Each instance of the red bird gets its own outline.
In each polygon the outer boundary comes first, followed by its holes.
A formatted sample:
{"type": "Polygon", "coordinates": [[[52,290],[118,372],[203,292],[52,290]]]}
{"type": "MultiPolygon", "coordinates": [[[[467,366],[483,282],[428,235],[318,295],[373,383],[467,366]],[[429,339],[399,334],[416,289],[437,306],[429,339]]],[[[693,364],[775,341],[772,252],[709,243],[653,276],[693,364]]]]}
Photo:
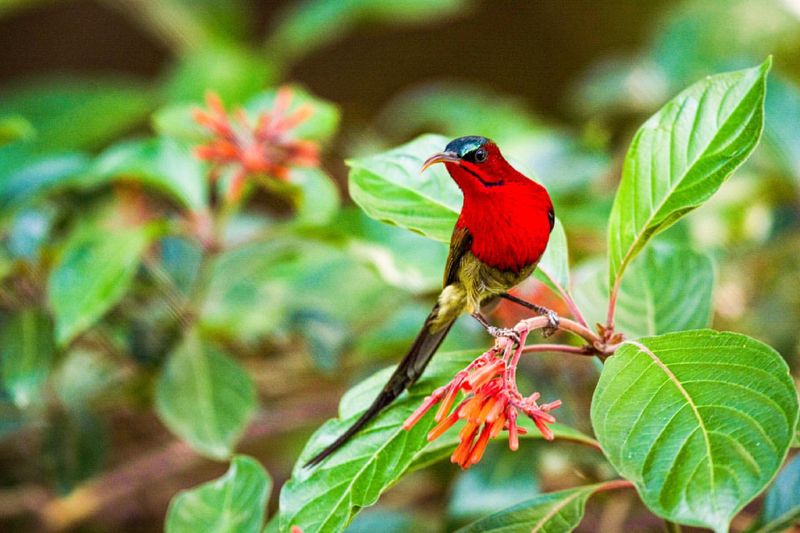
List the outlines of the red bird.
{"type": "Polygon", "coordinates": [[[532,274],[545,250],[555,221],[553,205],[546,189],[513,168],[504,158],[494,142],[479,136],[466,136],[451,141],[442,152],[433,155],[425,161],[422,171],[435,163],[444,163],[450,175],[464,194],[463,206],[452,235],[444,277],[444,287],[412,346],[374,402],[348,430],[308,462],[306,466],[318,464],[342,445],[419,378],[456,319],[464,312],[469,312],[494,336],[511,336],[518,340],[513,330],[491,327],[480,311],[503,297],[549,316],[551,329],[558,326],[558,317],[549,310],[508,295],[507,291],[524,280],[532,274]]]}

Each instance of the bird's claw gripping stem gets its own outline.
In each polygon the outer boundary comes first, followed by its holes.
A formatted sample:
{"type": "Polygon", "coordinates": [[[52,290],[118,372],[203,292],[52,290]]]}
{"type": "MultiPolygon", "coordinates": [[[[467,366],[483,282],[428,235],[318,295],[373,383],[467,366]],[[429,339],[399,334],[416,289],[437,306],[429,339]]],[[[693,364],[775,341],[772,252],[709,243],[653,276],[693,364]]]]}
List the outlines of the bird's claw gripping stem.
{"type": "Polygon", "coordinates": [[[560,320],[558,314],[551,310],[547,309],[545,315],[548,319],[548,326],[542,330],[542,334],[544,337],[548,337],[554,334],[558,329],[560,324],[560,320]]]}

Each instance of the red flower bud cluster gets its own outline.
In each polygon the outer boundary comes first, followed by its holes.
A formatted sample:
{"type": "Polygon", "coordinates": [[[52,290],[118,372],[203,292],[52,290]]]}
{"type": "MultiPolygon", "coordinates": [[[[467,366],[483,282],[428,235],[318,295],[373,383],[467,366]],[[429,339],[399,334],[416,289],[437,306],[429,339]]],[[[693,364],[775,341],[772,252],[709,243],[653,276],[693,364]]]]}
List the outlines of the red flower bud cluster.
{"type": "Polygon", "coordinates": [[[273,108],[260,114],[253,124],[243,110],[238,108],[233,115],[233,120],[229,117],[219,96],[210,92],[205,99],[209,110],[195,109],[193,113],[194,120],[214,136],[208,143],[197,147],[194,154],[199,158],[219,166],[233,166],[234,172],[225,198],[229,201],[235,201],[240,198],[246,177],[253,174],[265,175],[280,179],[286,179],[291,166],[317,166],[319,162],[319,148],[316,142],[293,138],[291,132],[313,114],[314,110],[310,105],[300,105],[293,113],[288,112],[293,96],[291,88],[281,87],[277,93],[273,108]]]}
{"type": "Polygon", "coordinates": [[[551,440],[555,437],[548,425],[554,423],[556,419],[548,412],[562,405],[560,400],[545,404],[538,405],[539,393],[534,393],[527,397],[522,397],[515,384],[515,372],[525,335],[519,345],[512,349],[513,343],[507,341],[505,349],[501,349],[496,346],[480,356],[465,369],[457,373],[451,382],[435,391],[423,401],[422,405],[404,422],[403,427],[407,430],[414,426],[434,405],[440,404],[435,416],[437,424],[428,434],[428,441],[435,440],[461,419],[466,422],[459,433],[460,443],[451,456],[451,462],[456,463],[465,469],[479,462],[490,439],[496,436],[504,429],[508,432],[510,450],[518,449],[518,436],[527,432],[516,424],[519,410],[531,418],[545,439],[551,440]],[[451,410],[460,391],[466,392],[466,397],[451,410]]]}

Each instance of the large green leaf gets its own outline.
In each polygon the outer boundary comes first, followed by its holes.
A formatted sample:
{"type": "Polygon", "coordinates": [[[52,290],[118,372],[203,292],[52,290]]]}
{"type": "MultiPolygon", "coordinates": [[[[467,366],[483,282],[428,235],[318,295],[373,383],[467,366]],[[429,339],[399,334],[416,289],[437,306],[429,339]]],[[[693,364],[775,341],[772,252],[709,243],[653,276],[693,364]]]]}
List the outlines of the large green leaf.
{"type": "MultiPolygon", "coordinates": [[[[431,155],[444,149],[448,141],[445,137],[437,135],[424,135],[406,144],[380,154],[348,161],[351,170],[349,176],[349,192],[354,201],[372,218],[407,229],[438,241],[449,242],[462,202],[462,195],[454,181],[450,178],[443,165],[435,165],[421,174],[420,170],[425,159],[431,155]]],[[[553,272],[547,271],[547,277],[561,282],[568,281],[566,239],[561,228],[551,240],[540,264],[541,270],[553,268],[553,272]]]]}
{"type": "Polygon", "coordinates": [[[571,288],[569,265],[568,248],[566,235],[560,220],[556,219],[555,224],[550,234],[550,239],[547,247],[539,262],[538,268],[535,272],[536,277],[558,292],[569,293],[571,288]]]}
{"type": "Polygon", "coordinates": [[[255,533],[260,532],[264,522],[266,506],[272,487],[272,481],[268,474],[258,462],[250,457],[240,455],[233,458],[229,469],[222,477],[177,494],[170,503],[166,518],[165,529],[167,533],[193,533],[197,532],[218,533],[255,533]]]}
{"type": "Polygon", "coordinates": [[[87,176],[87,182],[98,183],[114,180],[130,180],[155,188],[168,194],[183,206],[193,210],[203,210],[207,204],[208,198],[207,170],[204,164],[194,157],[189,146],[167,138],[151,138],[124,142],[111,146],[97,158],[87,176]]]}
{"type": "Polygon", "coordinates": [[[38,151],[55,151],[93,148],[114,137],[124,133],[143,120],[152,107],[154,100],[148,87],[138,81],[114,77],[81,78],[73,77],[46,77],[22,84],[17,84],[0,92],[0,116],[13,114],[22,116],[28,121],[36,133],[32,143],[38,151]]]}
{"type": "Polygon", "coordinates": [[[798,414],[797,391],[782,357],[767,345],[741,334],[694,330],[625,342],[606,363],[592,401],[591,417],[594,429],[610,462],[624,476],[635,484],[643,500],[653,512],[672,521],[726,531],[731,518],[765,488],[780,467],[791,442],[798,414]]]}
{"type": "Polygon", "coordinates": [[[609,220],[609,285],[613,288],[627,266],[653,236],[708,199],[737,167],[742,164],[755,147],[762,131],[766,76],[771,63],[770,58],[758,67],[709,77],[691,86],[668,103],[642,126],[633,139],[625,160],[622,177],[609,220]]]}
{"type": "Polygon", "coordinates": [[[435,165],[421,174],[420,170],[425,159],[431,155],[444,149],[448,141],[446,137],[435,135],[423,135],[413,141],[384,153],[348,161],[351,170],[349,176],[349,192],[354,201],[372,218],[399,226],[443,242],[449,242],[462,202],[462,195],[454,181],[449,177],[443,165],[435,165]]]}
{"type": "Polygon", "coordinates": [[[121,228],[113,231],[97,227],[77,235],[62,253],[48,279],[48,294],[49,304],[55,316],[57,342],[62,345],[69,343],[73,338],[91,326],[125,295],[137,271],[140,257],[150,242],[150,232],[146,226],[131,228],[121,228]]]}
{"type": "Polygon", "coordinates": [[[498,532],[509,533],[525,532],[540,533],[559,533],[572,531],[580,522],[583,517],[586,501],[600,485],[589,485],[557,492],[538,495],[530,500],[518,504],[477,521],[459,530],[458,533],[498,532]]]}
{"type": "Polygon", "coordinates": [[[157,382],[155,401],[157,413],[165,424],[198,452],[214,459],[223,459],[231,455],[237,441],[243,433],[257,406],[254,386],[247,372],[233,360],[213,346],[203,343],[195,331],[190,331],[171,355],[157,382]]]}
{"type": "Polygon", "coordinates": [[[375,323],[377,317],[363,310],[384,308],[405,303],[408,294],[388,286],[372,271],[344,250],[318,242],[289,239],[274,239],[270,241],[235,248],[223,254],[215,261],[201,320],[203,330],[225,337],[234,336],[238,342],[257,341],[265,335],[284,332],[292,327],[292,319],[302,315],[327,315],[327,319],[347,325],[350,334],[375,323]]]}
{"type": "MultiPolygon", "coordinates": [[[[339,419],[326,422],[309,440],[294,469],[292,479],[283,487],[280,498],[281,530],[288,530],[291,525],[299,525],[306,533],[342,530],[360,508],[374,504],[382,492],[392,485],[411,468],[417,468],[447,456],[452,450],[458,432],[450,432],[431,444],[427,442],[426,435],[433,425],[433,413],[429,413],[409,431],[402,430],[402,423],[433,389],[444,384],[477,355],[475,351],[439,353],[433,360],[420,381],[383,411],[372,423],[321,464],[309,469],[303,467],[304,463],[349,427],[374,399],[386,382],[393,369],[389,368],[379,372],[348,391],[341,400],[339,408],[339,419]]],[[[558,428],[554,428],[558,438],[562,435],[558,428]]],[[[535,437],[539,432],[529,431],[535,437]]]]}
{"type": "MultiPolygon", "coordinates": [[[[341,212],[333,224],[347,242],[348,249],[356,256],[373,267],[378,274],[389,284],[417,294],[425,294],[441,289],[444,266],[446,262],[448,247],[443,243],[432,240],[394,226],[380,223],[370,218],[355,206],[341,212]]],[[[422,319],[427,315],[427,310],[422,319]]]]}
{"type": "Polygon", "coordinates": [[[3,386],[18,407],[25,407],[39,398],[40,390],[48,375],[55,352],[52,323],[47,316],[37,310],[27,308],[18,312],[0,329],[0,372],[3,386]]]}
{"type": "MultiPolygon", "coordinates": [[[[639,337],[710,326],[715,275],[712,260],[708,255],[694,251],[687,247],[664,242],[653,242],[632,264],[621,284],[617,300],[617,310],[615,321],[617,329],[630,337],[639,337]]],[[[608,279],[605,262],[593,261],[577,271],[574,298],[590,324],[604,321],[608,298],[608,279]]]]}
{"type": "Polygon", "coordinates": [[[777,533],[791,527],[800,524],[800,455],[797,455],[785,465],[767,492],[760,515],[747,530],[760,533],[777,533]]]}

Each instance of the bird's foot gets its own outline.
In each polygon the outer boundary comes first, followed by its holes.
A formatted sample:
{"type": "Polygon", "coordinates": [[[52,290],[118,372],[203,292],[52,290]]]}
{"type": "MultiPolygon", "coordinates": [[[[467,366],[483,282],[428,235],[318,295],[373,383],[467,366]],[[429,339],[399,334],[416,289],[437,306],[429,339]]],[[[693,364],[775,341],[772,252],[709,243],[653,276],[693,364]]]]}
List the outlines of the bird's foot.
{"type": "Polygon", "coordinates": [[[508,338],[512,340],[515,344],[520,345],[521,343],[521,337],[519,332],[512,328],[501,328],[493,326],[488,326],[486,329],[489,334],[495,338],[508,338]]]}
{"type": "Polygon", "coordinates": [[[558,314],[551,310],[543,308],[545,312],[542,314],[548,318],[548,325],[542,331],[542,335],[545,337],[549,337],[555,333],[558,329],[560,324],[560,320],[558,314]]]}

